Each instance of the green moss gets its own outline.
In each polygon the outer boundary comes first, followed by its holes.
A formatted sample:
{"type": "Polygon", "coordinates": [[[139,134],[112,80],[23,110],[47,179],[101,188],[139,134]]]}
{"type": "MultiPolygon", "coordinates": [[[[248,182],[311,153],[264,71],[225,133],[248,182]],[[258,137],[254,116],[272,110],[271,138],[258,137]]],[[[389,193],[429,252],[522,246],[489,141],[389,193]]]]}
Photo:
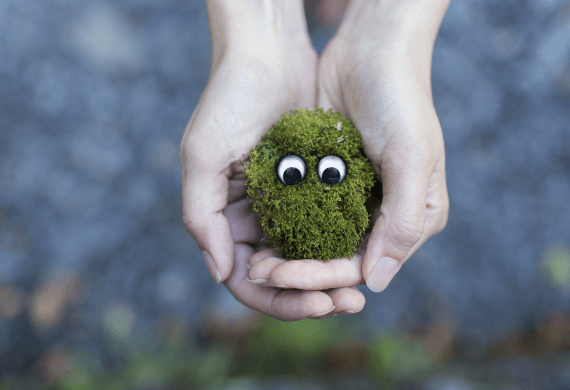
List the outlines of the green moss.
{"type": "Polygon", "coordinates": [[[280,119],[253,149],[246,164],[240,160],[247,176],[247,193],[251,200],[253,210],[259,214],[265,233],[264,241],[271,247],[278,249],[282,257],[288,259],[318,259],[326,261],[332,258],[352,257],[362,236],[369,226],[370,216],[365,204],[376,181],[373,165],[363,153],[361,137],[351,121],[342,117],[340,113],[318,108],[314,110],[298,109],[280,119]],[[292,153],[302,158],[306,165],[306,175],[302,182],[291,185],[284,185],[277,176],[277,166],[281,157],[292,153]],[[346,164],[346,177],[339,184],[329,185],[319,181],[317,166],[320,159],[329,155],[339,156],[346,164]]]}

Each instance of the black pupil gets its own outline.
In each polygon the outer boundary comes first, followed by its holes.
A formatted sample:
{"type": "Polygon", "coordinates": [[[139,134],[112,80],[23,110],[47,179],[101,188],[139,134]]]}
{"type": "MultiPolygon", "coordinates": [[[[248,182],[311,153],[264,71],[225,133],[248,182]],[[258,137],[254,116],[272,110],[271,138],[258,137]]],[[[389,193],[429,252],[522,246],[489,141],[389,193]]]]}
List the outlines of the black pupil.
{"type": "Polygon", "coordinates": [[[323,173],[321,181],[326,184],[338,184],[340,181],[340,173],[337,168],[329,167],[331,168],[327,168],[323,173]]]}
{"type": "Polygon", "coordinates": [[[286,185],[290,185],[299,183],[302,180],[301,173],[298,168],[290,167],[284,171],[283,178],[286,185]]]}

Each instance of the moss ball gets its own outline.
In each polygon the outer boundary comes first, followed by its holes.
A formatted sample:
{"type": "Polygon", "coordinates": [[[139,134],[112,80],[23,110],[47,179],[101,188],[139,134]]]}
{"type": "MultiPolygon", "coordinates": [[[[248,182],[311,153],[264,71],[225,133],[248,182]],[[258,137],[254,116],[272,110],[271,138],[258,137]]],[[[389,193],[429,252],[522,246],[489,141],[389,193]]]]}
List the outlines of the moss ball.
{"type": "Polygon", "coordinates": [[[355,252],[362,236],[369,227],[370,215],[365,204],[376,181],[373,165],[363,153],[361,138],[353,123],[338,112],[318,108],[313,110],[299,109],[281,117],[262,138],[261,142],[253,148],[247,163],[242,162],[247,176],[247,193],[251,200],[253,210],[258,213],[265,233],[264,241],[272,248],[277,248],[280,256],[286,259],[317,259],[325,261],[334,258],[351,258],[355,252]]]}

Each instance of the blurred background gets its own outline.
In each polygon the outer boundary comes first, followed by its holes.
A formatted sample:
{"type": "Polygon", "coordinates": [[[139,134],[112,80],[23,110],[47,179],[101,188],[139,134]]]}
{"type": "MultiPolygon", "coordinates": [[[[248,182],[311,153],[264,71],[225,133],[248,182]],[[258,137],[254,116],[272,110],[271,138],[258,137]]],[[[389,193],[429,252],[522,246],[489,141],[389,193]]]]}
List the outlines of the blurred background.
{"type": "MultiPolygon", "coordinates": [[[[452,0],[435,45],[433,64],[433,94],[446,141],[448,182],[451,208],[447,229],[424,245],[401,270],[387,290],[377,295],[360,286],[368,301],[361,314],[286,324],[247,309],[211,279],[197,246],[182,224],[179,141],[209,76],[211,49],[204,1],[156,0],[1,0],[0,5],[0,389],[391,389],[570,389],[570,37],[570,2],[565,0],[452,0]]],[[[307,17],[314,45],[320,53],[343,15],[344,0],[306,1],[307,17]]]]}

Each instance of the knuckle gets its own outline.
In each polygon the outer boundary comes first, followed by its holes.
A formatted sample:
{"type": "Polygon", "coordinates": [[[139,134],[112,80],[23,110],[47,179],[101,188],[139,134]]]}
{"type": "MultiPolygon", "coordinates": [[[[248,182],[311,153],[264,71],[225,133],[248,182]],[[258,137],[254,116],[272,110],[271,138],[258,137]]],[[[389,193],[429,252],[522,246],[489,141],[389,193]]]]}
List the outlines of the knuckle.
{"type": "Polygon", "coordinates": [[[184,212],[182,218],[183,223],[187,231],[192,235],[195,230],[195,219],[190,216],[187,212],[184,212]]]}
{"type": "Polygon", "coordinates": [[[438,233],[442,231],[446,226],[448,221],[449,213],[449,201],[447,200],[444,205],[442,209],[441,216],[441,220],[438,233]]]}
{"type": "Polygon", "coordinates": [[[449,199],[446,197],[444,201],[442,203],[439,212],[439,217],[437,226],[434,234],[437,234],[441,232],[446,226],[448,221],[449,213],[449,199]]]}
{"type": "Polygon", "coordinates": [[[392,236],[393,242],[399,249],[407,250],[414,246],[421,238],[423,234],[424,230],[424,224],[419,221],[399,221],[394,225],[393,230],[392,236]]]}

